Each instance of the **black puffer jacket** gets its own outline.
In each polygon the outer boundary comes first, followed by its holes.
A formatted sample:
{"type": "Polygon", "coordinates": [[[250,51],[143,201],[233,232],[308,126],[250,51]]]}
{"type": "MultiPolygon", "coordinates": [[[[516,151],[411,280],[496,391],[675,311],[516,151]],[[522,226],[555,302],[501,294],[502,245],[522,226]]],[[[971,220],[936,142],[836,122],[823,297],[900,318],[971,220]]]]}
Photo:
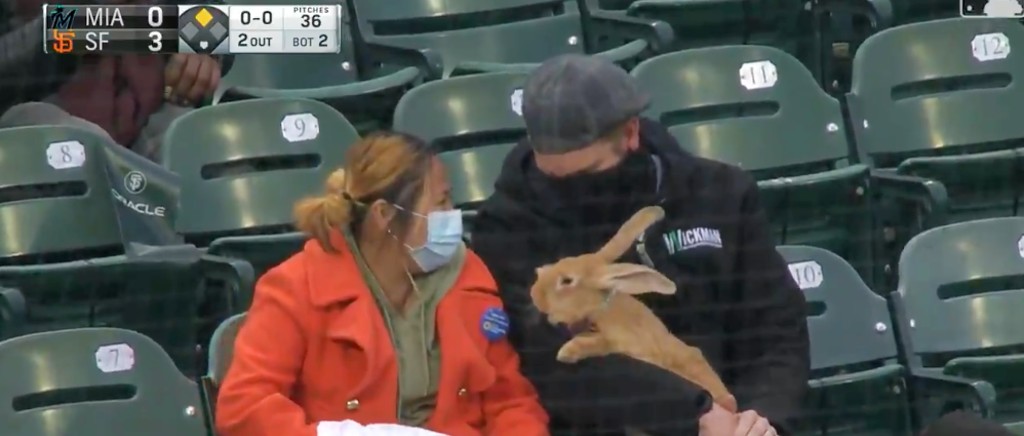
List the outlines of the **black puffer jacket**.
{"type": "MultiPolygon", "coordinates": [[[[636,427],[650,434],[680,435],[697,434],[695,420],[711,407],[706,392],[662,369],[620,355],[588,359],[572,366],[556,362],[555,355],[569,334],[538,320],[527,295],[536,267],[563,257],[591,252],[600,247],[634,211],[647,204],[661,204],[667,217],[647,231],[642,251],[655,268],[675,281],[679,290],[675,296],[646,295],[641,297],[682,340],[701,349],[737,398],[742,410],[755,409],[785,434],[787,422],[799,412],[809,373],[809,351],[803,295],[793,281],[783,260],[775,250],[764,213],[759,205],[755,180],[737,167],[699,158],[683,151],[662,126],[650,120],[641,121],[641,157],[626,160],[641,169],[628,179],[636,181],[630,199],[599,210],[568,206],[539,180],[528,143],[521,144],[507,157],[494,194],[482,205],[473,230],[473,248],[486,262],[499,284],[513,323],[513,339],[521,355],[524,373],[534,382],[555,423],[571,434],[615,433],[624,427],[636,427]]],[[[641,255],[632,253],[624,260],[642,263],[641,255]]]]}

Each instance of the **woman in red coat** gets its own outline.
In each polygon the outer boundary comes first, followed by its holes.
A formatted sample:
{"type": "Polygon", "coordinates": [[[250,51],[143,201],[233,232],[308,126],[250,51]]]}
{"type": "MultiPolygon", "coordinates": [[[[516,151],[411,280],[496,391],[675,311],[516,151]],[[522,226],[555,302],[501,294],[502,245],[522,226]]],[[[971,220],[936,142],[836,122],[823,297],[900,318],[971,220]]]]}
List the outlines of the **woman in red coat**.
{"type": "Polygon", "coordinates": [[[264,275],[257,285],[254,300],[236,342],[232,364],[218,395],[216,424],[220,436],[344,436],[352,427],[371,434],[377,424],[398,424],[413,434],[420,428],[453,436],[503,435],[516,436],[548,435],[546,416],[531,385],[519,372],[517,355],[507,340],[508,320],[498,297],[496,285],[482,261],[463,245],[461,213],[452,207],[446,175],[440,161],[422,141],[406,135],[388,133],[371,136],[354,145],[348,153],[345,168],[330,175],[324,196],[304,200],[295,208],[299,228],[313,237],[302,251],[264,275]]]}

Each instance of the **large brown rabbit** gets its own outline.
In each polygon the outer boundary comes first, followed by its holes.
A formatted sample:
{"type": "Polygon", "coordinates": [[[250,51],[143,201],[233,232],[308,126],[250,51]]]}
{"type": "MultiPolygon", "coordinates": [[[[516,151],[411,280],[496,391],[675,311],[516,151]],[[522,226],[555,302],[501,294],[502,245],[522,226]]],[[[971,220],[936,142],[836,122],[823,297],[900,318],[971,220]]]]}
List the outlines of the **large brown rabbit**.
{"type": "Polygon", "coordinates": [[[658,272],[645,266],[613,262],[624,254],[649,226],[662,219],[665,213],[660,207],[652,206],[640,210],[625,223],[611,240],[596,253],[565,258],[555,263],[537,268],[537,279],[530,291],[533,302],[552,324],[567,324],[576,335],[560,349],[557,358],[560,362],[574,363],[584,358],[619,353],[653,364],[670,371],[708,390],[717,404],[730,411],[737,412],[737,403],[698,348],[687,345],[672,334],[658,318],[633,295],[650,292],[669,294],[676,292],[676,284],[658,272]]]}

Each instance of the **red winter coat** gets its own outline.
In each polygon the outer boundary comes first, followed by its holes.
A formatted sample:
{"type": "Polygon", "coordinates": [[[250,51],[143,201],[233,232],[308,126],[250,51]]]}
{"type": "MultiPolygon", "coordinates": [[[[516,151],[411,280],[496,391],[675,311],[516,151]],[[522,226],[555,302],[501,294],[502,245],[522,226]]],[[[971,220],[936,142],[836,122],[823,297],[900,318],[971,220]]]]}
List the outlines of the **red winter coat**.
{"type": "MultiPolygon", "coordinates": [[[[316,241],[309,241],[304,250],[265,274],[256,286],[255,297],[236,340],[230,369],[220,388],[216,415],[217,433],[223,436],[316,436],[317,422],[351,420],[364,424],[396,422],[398,379],[395,353],[387,327],[350,251],[327,253],[316,241]]],[[[530,382],[519,371],[519,359],[508,340],[489,341],[481,331],[480,320],[487,309],[502,307],[494,280],[481,260],[469,250],[459,277],[437,307],[437,332],[442,356],[436,408],[424,427],[451,436],[548,436],[547,417],[530,382]]],[[[336,231],[332,233],[333,247],[346,247],[343,237],[336,231]]]]}

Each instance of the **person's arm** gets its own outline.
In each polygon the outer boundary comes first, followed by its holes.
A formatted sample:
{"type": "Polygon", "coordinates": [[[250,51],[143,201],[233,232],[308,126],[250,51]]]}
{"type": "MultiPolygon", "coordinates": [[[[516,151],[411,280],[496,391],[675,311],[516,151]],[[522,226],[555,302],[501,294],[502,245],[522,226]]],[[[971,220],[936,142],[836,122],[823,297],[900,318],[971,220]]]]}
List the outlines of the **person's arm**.
{"type": "Polygon", "coordinates": [[[552,417],[578,427],[593,426],[603,430],[633,428],[650,435],[696,434],[698,418],[711,409],[711,397],[706,391],[668,371],[647,363],[621,355],[589,358],[572,365],[556,362],[557,350],[570,338],[566,332],[549,324],[536,313],[528,294],[529,281],[534,277],[534,268],[540,266],[530,259],[529,231],[516,232],[499,220],[482,211],[474,223],[473,249],[486,263],[499,285],[502,299],[511,320],[511,339],[520,355],[523,373],[531,380],[540,394],[542,402],[552,417]]]}
{"type": "Polygon", "coordinates": [[[269,271],[258,281],[253,302],[236,339],[230,369],[219,391],[217,402],[216,429],[219,436],[317,436],[317,426],[306,423],[305,411],[288,398],[298,377],[305,354],[305,343],[300,319],[295,315],[301,312],[296,297],[305,285],[303,278],[293,270],[279,267],[269,271]]]}
{"type": "Polygon", "coordinates": [[[487,422],[485,434],[497,436],[545,436],[549,434],[547,426],[548,422],[547,414],[540,404],[537,394],[532,385],[520,372],[520,362],[518,356],[507,339],[491,344],[486,356],[496,370],[497,378],[496,383],[483,394],[483,407],[487,422]]]}
{"type": "Polygon", "coordinates": [[[756,183],[748,178],[742,205],[741,239],[739,243],[738,276],[734,278],[739,290],[735,311],[733,338],[730,346],[735,375],[733,389],[741,410],[753,410],[770,421],[781,434],[787,434],[789,421],[799,414],[806,391],[810,368],[809,344],[806,315],[806,302],[803,294],[792,279],[785,261],[776,250],[765,213],[759,203],[756,183]]]}

